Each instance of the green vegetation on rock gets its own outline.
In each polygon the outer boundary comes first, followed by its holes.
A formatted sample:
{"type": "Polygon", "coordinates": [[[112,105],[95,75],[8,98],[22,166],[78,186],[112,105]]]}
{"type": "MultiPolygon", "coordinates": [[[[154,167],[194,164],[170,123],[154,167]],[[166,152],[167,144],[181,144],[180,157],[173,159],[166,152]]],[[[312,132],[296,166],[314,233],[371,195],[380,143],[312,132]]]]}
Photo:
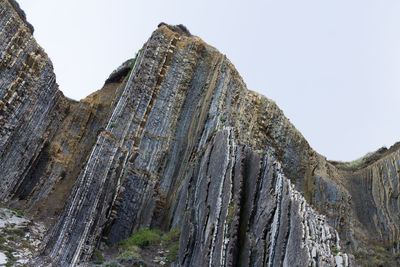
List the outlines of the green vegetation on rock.
{"type": "Polygon", "coordinates": [[[179,242],[181,230],[180,228],[175,228],[169,232],[164,234],[162,238],[162,242],[164,247],[169,251],[167,254],[167,260],[170,262],[174,262],[178,260],[179,258],[179,242]]]}
{"type": "Polygon", "coordinates": [[[130,261],[133,260],[141,260],[141,256],[140,253],[141,249],[137,246],[135,245],[131,245],[128,249],[123,251],[123,252],[118,255],[117,259],[120,260],[130,261]]]}
{"type": "Polygon", "coordinates": [[[396,253],[392,253],[383,248],[378,246],[374,249],[366,250],[368,249],[358,249],[354,254],[357,265],[365,267],[382,266],[400,266],[400,252],[396,253]]]}
{"type": "Polygon", "coordinates": [[[94,249],[92,256],[93,264],[102,264],[104,262],[104,258],[101,252],[102,251],[100,251],[96,249],[94,249]]]}
{"type": "Polygon", "coordinates": [[[180,232],[181,232],[180,228],[176,228],[170,231],[171,232],[165,233],[162,237],[162,243],[164,247],[169,247],[175,245],[178,241],[179,243],[180,232]]]}
{"type": "Polygon", "coordinates": [[[167,255],[167,260],[170,262],[174,262],[178,260],[179,258],[179,244],[176,244],[172,245],[169,249],[169,251],[167,255]]]}
{"type": "Polygon", "coordinates": [[[233,220],[234,210],[234,202],[232,202],[229,204],[228,211],[226,219],[228,225],[230,225],[231,224],[233,220]]]}
{"type": "Polygon", "coordinates": [[[355,169],[360,166],[365,162],[367,158],[373,154],[373,152],[370,152],[368,153],[362,157],[359,158],[353,161],[349,162],[345,162],[344,164],[345,168],[350,169],[355,169]]]}
{"type": "Polygon", "coordinates": [[[24,231],[21,229],[18,228],[14,229],[6,228],[5,227],[4,232],[10,235],[16,235],[21,237],[25,236],[25,231],[24,231]]]}
{"type": "Polygon", "coordinates": [[[6,242],[6,240],[0,233],[0,244],[2,244],[6,242]]]}
{"type": "Polygon", "coordinates": [[[19,210],[16,211],[16,216],[21,218],[21,217],[25,216],[24,215],[23,211],[19,210]]]}
{"type": "Polygon", "coordinates": [[[130,72],[129,70],[128,76],[128,78],[133,70],[134,66],[139,54],[140,54],[140,53],[142,49],[139,49],[137,53],[136,53],[134,58],[131,63],[130,68],[130,72]]]}
{"type": "Polygon", "coordinates": [[[0,249],[1,251],[10,252],[14,252],[15,250],[15,249],[11,247],[4,244],[0,244],[0,249]]]}
{"type": "Polygon", "coordinates": [[[140,230],[136,232],[130,237],[126,239],[121,241],[119,245],[124,248],[129,248],[133,246],[138,246],[142,248],[144,248],[151,244],[159,243],[161,240],[161,233],[159,230],[155,230],[146,228],[140,230]]]}
{"type": "Polygon", "coordinates": [[[9,260],[14,261],[16,261],[17,260],[15,256],[11,253],[13,252],[7,251],[6,250],[5,254],[9,260]]]}
{"type": "Polygon", "coordinates": [[[131,237],[121,241],[118,245],[119,247],[123,248],[122,252],[118,255],[117,259],[120,261],[141,262],[143,261],[141,253],[151,254],[156,250],[167,251],[165,259],[170,262],[174,262],[178,260],[179,254],[179,242],[181,230],[180,228],[176,228],[167,233],[163,233],[159,230],[155,229],[151,229],[145,228],[133,233],[131,237]]]}
{"type": "Polygon", "coordinates": [[[340,249],[336,246],[335,245],[332,249],[333,252],[335,256],[340,252],[340,249]]]}

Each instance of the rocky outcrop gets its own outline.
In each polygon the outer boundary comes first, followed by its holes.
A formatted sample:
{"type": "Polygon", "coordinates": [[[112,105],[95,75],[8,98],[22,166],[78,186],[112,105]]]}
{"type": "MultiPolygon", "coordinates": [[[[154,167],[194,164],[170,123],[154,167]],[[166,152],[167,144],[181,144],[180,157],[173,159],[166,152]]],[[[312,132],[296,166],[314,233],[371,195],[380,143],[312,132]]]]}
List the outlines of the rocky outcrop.
{"type": "Polygon", "coordinates": [[[327,160],[313,150],[273,101],[249,90],[229,60],[215,49],[193,35],[182,25],[172,26],[161,23],[134,60],[127,61],[112,73],[102,89],[78,102],[65,98],[57,87],[50,60],[34,40],[21,12],[9,1],[3,0],[0,4],[0,55],[0,111],[0,198],[6,205],[23,210],[50,227],[35,265],[71,266],[89,261],[95,247],[104,242],[116,244],[141,228],[154,228],[167,232],[173,229],[181,229],[178,257],[173,266],[350,266],[355,264],[352,254],[360,248],[367,249],[381,246],[392,252],[399,252],[399,150],[396,146],[385,152],[380,151],[356,167],[327,160]]]}
{"type": "Polygon", "coordinates": [[[400,194],[399,175],[400,152],[398,148],[391,153],[362,169],[351,171],[343,171],[343,175],[346,182],[346,187],[352,197],[351,205],[354,212],[354,218],[358,224],[356,228],[355,235],[357,241],[363,243],[359,245],[362,247],[369,243],[380,245],[388,248],[395,253],[399,251],[400,230],[399,225],[400,220],[399,211],[399,198],[400,194]]]}
{"type": "Polygon", "coordinates": [[[40,218],[49,221],[55,220],[63,208],[76,178],[88,156],[97,136],[107,122],[113,106],[117,103],[124,81],[117,81],[105,85],[103,89],[89,96],[80,102],[73,101],[65,98],[58,89],[53,71],[52,64],[42,49],[37,45],[25,23],[20,18],[20,13],[14,10],[8,1],[0,1],[0,8],[1,16],[0,23],[1,53],[0,72],[0,127],[0,160],[1,199],[8,202],[12,206],[30,210],[40,218]]]}
{"type": "Polygon", "coordinates": [[[15,186],[20,181],[19,177],[24,177],[32,166],[32,161],[45,144],[46,137],[52,135],[53,131],[46,131],[51,124],[59,124],[65,112],[60,105],[62,94],[58,91],[51,63],[47,56],[34,40],[26,24],[21,21],[19,14],[13,9],[8,1],[0,1],[0,40],[0,53],[1,57],[0,66],[0,153],[1,160],[0,169],[1,199],[7,199],[15,186]]]}
{"type": "MultiPolygon", "coordinates": [[[[314,261],[329,264],[335,261],[331,249],[337,242],[337,234],[327,226],[325,233],[330,237],[323,240],[314,232],[308,239],[300,222],[316,229],[319,222],[307,222],[308,211],[317,217],[296,195],[286,177],[281,179],[274,195],[275,181],[272,177],[282,175],[271,169],[269,179],[265,179],[265,194],[271,195],[270,199],[263,197],[252,203],[242,202],[251,194],[256,195],[258,181],[263,179],[260,175],[262,158],[252,159],[251,167],[243,167],[246,155],[258,150],[266,151],[274,148],[264,139],[265,135],[254,136],[259,130],[260,125],[254,122],[253,131],[238,127],[246,117],[251,118],[252,106],[261,98],[253,92],[249,92],[229,61],[215,49],[204,44],[199,38],[183,36],[163,25],[149,40],[138,57],[121,97],[105,129],[100,135],[84,169],[80,174],[66,209],[50,235],[45,251],[49,259],[66,265],[89,260],[92,249],[102,236],[114,243],[126,238],[136,229],[147,227],[166,229],[181,227],[184,236],[190,236],[188,244],[181,244],[180,264],[185,266],[245,263],[257,265],[261,261],[271,264],[295,261],[292,253],[285,259],[285,251],[298,250],[297,246],[309,239],[308,248],[303,250],[302,260],[306,263],[314,261]],[[270,205],[270,212],[260,214],[256,224],[249,219],[254,211],[270,205]],[[248,258],[233,258],[238,248],[243,256],[246,249],[248,258]],[[247,169],[254,171],[252,176],[243,178],[247,169]],[[249,242],[259,242],[257,249],[250,248],[249,242]],[[233,187],[237,188],[236,196],[227,193],[233,187]],[[263,240],[253,241],[252,238],[263,236],[263,240]],[[236,184],[233,174],[236,164],[236,184]],[[253,236],[248,236],[247,231],[254,231],[253,236]],[[288,246],[290,232],[292,242],[288,246]],[[290,220],[295,221],[290,229],[290,220]],[[281,208],[287,212],[281,215],[281,208]],[[239,116],[236,111],[244,112],[239,116]],[[276,223],[274,228],[269,223],[276,223]]],[[[271,112],[281,113],[271,101],[265,99],[272,107],[271,112]]]]}
{"type": "Polygon", "coordinates": [[[39,248],[44,235],[46,232],[45,226],[25,218],[23,212],[19,210],[18,211],[14,211],[2,208],[0,208],[0,246],[2,251],[0,251],[0,266],[11,266],[13,261],[13,266],[25,266],[32,260],[39,248]]]}

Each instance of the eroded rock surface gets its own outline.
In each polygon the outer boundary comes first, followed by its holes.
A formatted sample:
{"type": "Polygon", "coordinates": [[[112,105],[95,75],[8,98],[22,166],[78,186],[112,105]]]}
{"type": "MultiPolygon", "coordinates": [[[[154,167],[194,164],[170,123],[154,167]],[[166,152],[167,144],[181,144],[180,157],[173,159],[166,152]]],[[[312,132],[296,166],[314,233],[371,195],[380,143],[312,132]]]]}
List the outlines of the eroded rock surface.
{"type": "Polygon", "coordinates": [[[189,33],[184,26],[172,26],[161,23],[142,48],[136,59],[125,62],[108,77],[103,88],[79,102],[65,98],[58,89],[50,60],[33,38],[31,30],[20,10],[12,1],[0,0],[0,199],[9,206],[23,210],[49,227],[39,254],[35,260],[35,265],[71,266],[90,262],[93,250],[104,242],[116,244],[141,228],[157,228],[165,232],[181,228],[178,257],[173,266],[350,266],[355,264],[352,254],[359,249],[372,249],[381,246],[390,253],[399,253],[399,147],[395,146],[384,153],[380,151],[357,167],[330,162],[313,150],[272,100],[249,90],[229,60],[215,49],[189,33]]]}
{"type": "Polygon", "coordinates": [[[7,264],[12,264],[12,266],[25,266],[30,262],[37,253],[45,234],[47,230],[44,225],[33,221],[25,217],[22,211],[15,211],[3,208],[0,208],[0,265],[3,266],[7,264]]]}

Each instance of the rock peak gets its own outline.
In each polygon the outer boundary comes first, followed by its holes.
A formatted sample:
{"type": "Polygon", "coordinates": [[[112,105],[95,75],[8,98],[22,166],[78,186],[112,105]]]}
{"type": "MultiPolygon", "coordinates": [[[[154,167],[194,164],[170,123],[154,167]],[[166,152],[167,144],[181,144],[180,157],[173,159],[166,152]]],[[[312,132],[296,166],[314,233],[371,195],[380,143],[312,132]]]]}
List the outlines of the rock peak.
{"type": "Polygon", "coordinates": [[[174,25],[170,25],[163,22],[162,22],[158,24],[158,28],[164,26],[177,33],[188,36],[191,36],[191,34],[187,28],[187,27],[182,24],[174,25]]]}

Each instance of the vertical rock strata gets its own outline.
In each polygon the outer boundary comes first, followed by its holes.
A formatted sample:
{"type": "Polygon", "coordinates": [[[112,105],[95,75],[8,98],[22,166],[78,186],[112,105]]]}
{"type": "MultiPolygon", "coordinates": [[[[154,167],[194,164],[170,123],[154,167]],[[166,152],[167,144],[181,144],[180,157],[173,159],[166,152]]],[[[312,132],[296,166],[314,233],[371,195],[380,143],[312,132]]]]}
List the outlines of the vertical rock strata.
{"type": "Polygon", "coordinates": [[[392,252],[400,252],[400,215],[399,208],[400,186],[399,182],[400,164],[400,152],[397,147],[393,152],[389,153],[377,161],[361,169],[342,171],[347,183],[347,187],[352,197],[352,210],[354,210],[354,216],[358,222],[363,222],[357,227],[357,231],[355,232],[356,238],[360,242],[378,244],[384,247],[389,247],[392,252]]]}
{"type": "Polygon", "coordinates": [[[62,108],[58,107],[62,94],[58,91],[51,63],[47,56],[34,40],[27,25],[21,21],[19,14],[13,9],[8,1],[2,0],[0,4],[0,104],[0,160],[0,199],[7,199],[10,193],[18,181],[17,177],[22,177],[29,169],[35,157],[45,145],[45,139],[54,133],[45,131],[52,123],[58,124],[61,119],[63,112],[62,108]]]}
{"type": "Polygon", "coordinates": [[[167,26],[155,31],[139,55],[120,99],[104,131],[100,134],[84,169],[80,174],[66,208],[49,237],[45,253],[51,260],[66,265],[89,260],[93,247],[102,235],[114,243],[126,238],[136,229],[143,227],[155,227],[165,229],[181,226],[184,236],[190,236],[181,245],[181,265],[215,266],[242,263],[255,266],[261,262],[271,266],[297,260],[292,253],[285,255],[286,251],[296,251],[302,247],[302,259],[306,264],[314,262],[329,265],[335,262],[331,249],[339,243],[336,232],[326,224],[324,219],[310,209],[284,176],[280,167],[272,168],[272,163],[279,165],[278,160],[271,157],[264,159],[253,151],[261,148],[265,151],[273,149],[269,143],[254,142],[249,146],[244,144],[258,129],[253,131],[235,126],[251,116],[253,102],[261,97],[247,89],[230,62],[215,49],[203,43],[199,38],[180,35],[172,31],[167,26]],[[265,213],[264,207],[271,207],[265,213]],[[247,203],[250,196],[255,198],[247,203]],[[233,258],[240,254],[242,258],[233,258]],[[241,253],[234,253],[238,248],[241,253]],[[259,198],[261,192],[266,194],[259,198]]]}
{"type": "Polygon", "coordinates": [[[126,80],[116,81],[105,85],[103,89],[78,102],[66,99],[58,89],[53,71],[52,63],[42,49],[38,46],[25,22],[21,18],[21,10],[15,11],[9,2],[2,0],[0,4],[0,157],[0,200],[8,202],[10,206],[22,209],[29,209],[41,219],[51,222],[55,220],[62,209],[74,183],[96,140],[97,136],[108,120],[112,109],[120,96],[120,92],[126,80]]]}
{"type": "Polygon", "coordinates": [[[50,60],[32,37],[32,28],[14,1],[0,0],[0,199],[9,206],[23,209],[50,227],[40,256],[36,260],[36,265],[70,266],[89,261],[93,250],[102,241],[117,243],[143,227],[158,228],[164,231],[181,228],[179,256],[175,266],[350,266],[353,262],[347,251],[379,245],[395,252],[399,251],[399,150],[396,146],[374,161],[356,168],[344,168],[339,164],[330,162],[310,148],[307,142],[288,120],[274,102],[248,89],[229,60],[215,49],[177,26],[160,25],[143,47],[132,68],[129,60],[109,76],[103,88],[79,102],[66,99],[58,89],[50,60]]]}

